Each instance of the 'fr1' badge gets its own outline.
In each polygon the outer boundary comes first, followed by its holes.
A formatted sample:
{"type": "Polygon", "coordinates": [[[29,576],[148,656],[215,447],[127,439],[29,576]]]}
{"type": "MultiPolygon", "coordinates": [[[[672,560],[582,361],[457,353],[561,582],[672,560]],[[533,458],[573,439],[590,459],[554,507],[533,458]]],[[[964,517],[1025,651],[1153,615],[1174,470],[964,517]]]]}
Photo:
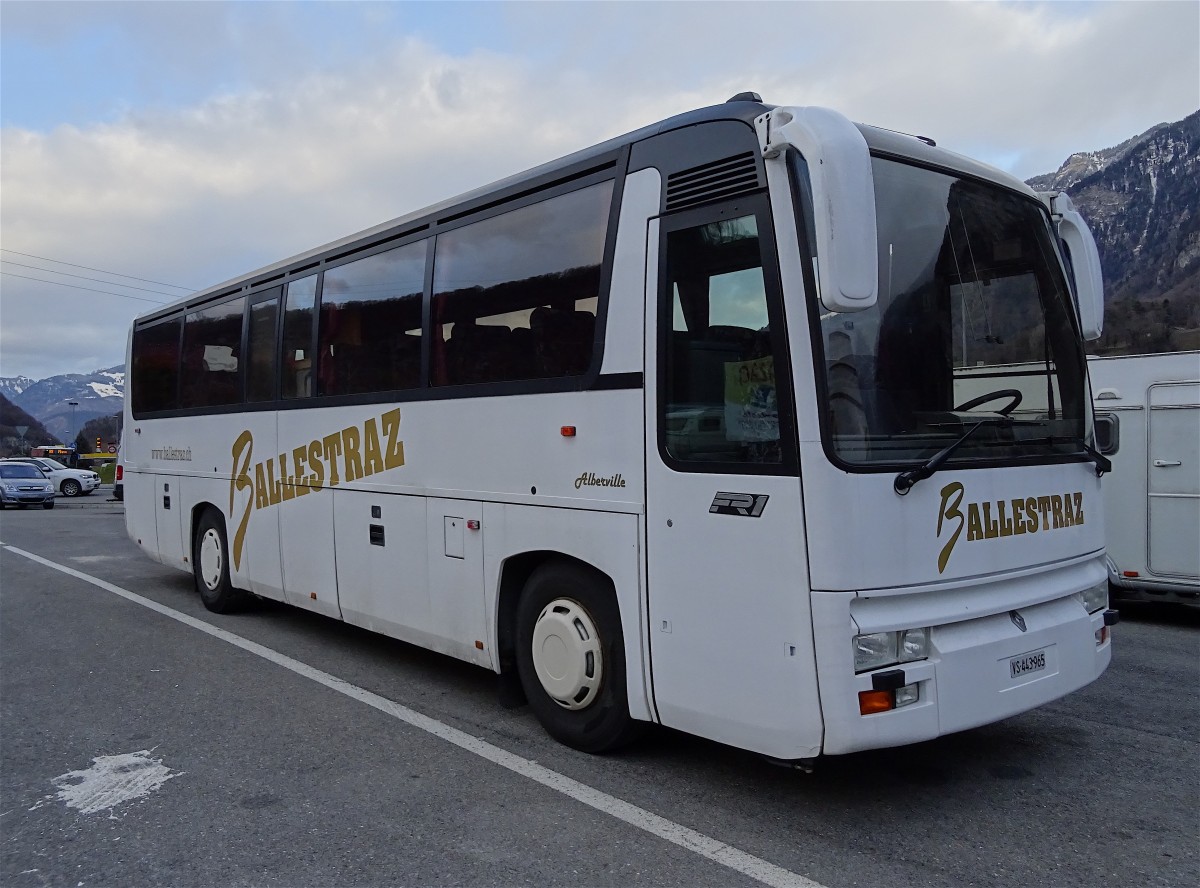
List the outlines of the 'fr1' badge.
{"type": "Polygon", "coordinates": [[[710,513],[733,515],[748,517],[761,517],[770,495],[728,492],[717,492],[710,506],[710,513]]]}

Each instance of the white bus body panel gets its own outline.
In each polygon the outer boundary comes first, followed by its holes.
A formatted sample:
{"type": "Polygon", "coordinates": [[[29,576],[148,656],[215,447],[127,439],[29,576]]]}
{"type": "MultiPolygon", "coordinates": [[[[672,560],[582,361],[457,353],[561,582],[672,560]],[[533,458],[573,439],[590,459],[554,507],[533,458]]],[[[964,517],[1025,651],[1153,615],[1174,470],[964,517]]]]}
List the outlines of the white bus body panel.
{"type": "Polygon", "coordinates": [[[1114,471],[1104,478],[1104,495],[1109,525],[1107,540],[1111,583],[1139,598],[1200,603],[1200,352],[1192,351],[1167,354],[1093,357],[1088,362],[1096,413],[1109,413],[1117,417],[1119,448],[1111,457],[1114,471]]]}
{"type": "Polygon", "coordinates": [[[605,334],[602,373],[643,372],[646,366],[643,340],[647,266],[646,261],[646,236],[648,220],[657,215],[659,210],[661,177],[656,169],[649,168],[628,175],[624,183],[612,272],[605,334]]]}
{"type": "Polygon", "coordinates": [[[802,446],[813,589],[824,591],[851,591],[892,588],[900,595],[925,584],[1000,576],[1018,567],[1058,564],[1084,555],[1101,556],[1104,546],[1104,518],[1100,482],[1091,462],[960,471],[945,469],[916,484],[905,497],[892,490],[893,473],[843,473],[829,463],[819,442],[806,442],[802,446]],[[897,568],[902,568],[903,583],[898,583],[897,568]]]}
{"type": "Polygon", "coordinates": [[[359,438],[359,460],[366,466],[366,439],[375,436],[386,449],[385,416],[399,408],[386,404],[204,417],[203,435],[195,435],[195,419],[162,419],[135,426],[126,463],[131,495],[159,497],[153,539],[142,529],[142,546],[165,563],[190,571],[182,541],[194,533],[192,515],[200,506],[213,505],[224,517],[231,550],[231,577],[238,586],[496,669],[494,613],[499,566],[510,556],[532,550],[572,554],[617,580],[632,677],[642,676],[638,524],[644,493],[640,389],[416,402],[401,405],[397,443],[402,446],[402,464],[346,481],[348,431],[359,438]],[[528,505],[540,520],[522,519],[519,532],[506,531],[507,516],[526,513],[491,509],[495,504],[528,505]],[[485,580],[483,539],[490,532],[507,543],[487,546],[493,573],[485,580]],[[171,486],[171,510],[162,510],[162,484],[171,486]],[[382,545],[372,543],[371,524],[383,529],[382,545]],[[563,425],[575,425],[578,434],[568,439],[559,432],[563,425]],[[162,459],[165,454],[187,453],[187,461],[162,459]],[[545,532],[551,514],[559,533],[545,532]],[[615,546],[612,535],[619,526],[622,543],[615,546]]]}

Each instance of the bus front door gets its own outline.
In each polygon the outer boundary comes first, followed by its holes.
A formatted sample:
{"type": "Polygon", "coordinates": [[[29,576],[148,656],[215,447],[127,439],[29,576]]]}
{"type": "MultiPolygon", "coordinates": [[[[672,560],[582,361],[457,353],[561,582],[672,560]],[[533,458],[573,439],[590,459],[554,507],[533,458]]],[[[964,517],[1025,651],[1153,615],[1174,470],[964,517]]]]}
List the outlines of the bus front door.
{"type": "Polygon", "coordinates": [[[769,213],[764,199],[752,197],[669,216],[650,225],[649,262],[648,292],[646,402],[647,454],[647,585],[653,696],[662,723],[781,759],[806,758],[819,752],[822,734],[806,579],[808,572],[788,377],[777,379],[775,367],[787,367],[781,303],[769,213]]]}

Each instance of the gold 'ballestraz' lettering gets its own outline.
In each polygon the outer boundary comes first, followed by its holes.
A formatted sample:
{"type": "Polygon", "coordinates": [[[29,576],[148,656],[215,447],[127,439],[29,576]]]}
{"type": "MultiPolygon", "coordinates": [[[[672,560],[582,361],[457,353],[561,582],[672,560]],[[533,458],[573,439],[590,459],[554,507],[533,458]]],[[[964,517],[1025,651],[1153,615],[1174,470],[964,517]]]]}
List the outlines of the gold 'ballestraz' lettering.
{"type": "Polygon", "coordinates": [[[233,469],[230,484],[229,518],[233,520],[239,493],[245,493],[244,504],[233,539],[232,556],[234,570],[240,569],[250,512],[267,508],[323,488],[361,479],[403,466],[405,462],[403,442],[400,437],[401,410],[393,409],[376,418],[372,416],[360,425],[350,426],[293,448],[261,462],[253,463],[253,436],[250,430],[242,431],[232,446],[233,469]]]}
{"type": "Polygon", "coordinates": [[[1084,525],[1083,496],[1081,491],[1046,496],[963,503],[964,487],[960,482],[953,482],[942,488],[937,525],[937,538],[942,539],[944,526],[952,529],[938,556],[938,572],[943,573],[965,526],[967,542],[998,539],[1084,525]]]}

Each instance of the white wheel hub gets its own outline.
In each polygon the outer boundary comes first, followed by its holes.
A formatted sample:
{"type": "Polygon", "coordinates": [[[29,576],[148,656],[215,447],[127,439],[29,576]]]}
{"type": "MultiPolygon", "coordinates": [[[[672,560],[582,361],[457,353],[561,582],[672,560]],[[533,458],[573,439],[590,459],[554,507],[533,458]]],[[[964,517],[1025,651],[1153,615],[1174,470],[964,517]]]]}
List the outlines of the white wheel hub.
{"type": "Polygon", "coordinates": [[[592,618],[578,602],[563,598],[554,600],[543,609],[535,624],[532,642],[532,656],[535,672],[544,690],[558,705],[571,710],[584,709],[595,700],[603,679],[603,659],[599,636],[592,618]]]}
{"type": "Polygon", "coordinates": [[[201,538],[199,548],[199,565],[201,578],[205,586],[211,591],[216,591],[220,584],[223,568],[223,550],[220,536],[215,528],[208,528],[201,538]]]}

